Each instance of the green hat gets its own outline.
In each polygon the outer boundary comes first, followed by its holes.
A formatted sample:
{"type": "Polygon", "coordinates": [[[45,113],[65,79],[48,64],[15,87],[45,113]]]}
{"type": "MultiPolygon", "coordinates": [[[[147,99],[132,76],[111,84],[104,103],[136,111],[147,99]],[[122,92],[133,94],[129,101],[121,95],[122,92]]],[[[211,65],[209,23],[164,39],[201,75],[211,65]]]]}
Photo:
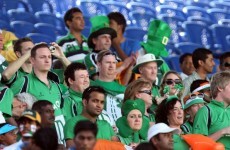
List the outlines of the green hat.
{"type": "Polygon", "coordinates": [[[151,53],[155,55],[157,57],[161,56],[164,57],[168,56],[168,52],[165,47],[167,44],[170,37],[172,31],[168,24],[160,20],[153,20],[150,24],[150,25],[148,29],[148,37],[147,42],[141,42],[141,46],[145,49],[146,53],[151,53]]]}
{"type": "Polygon", "coordinates": [[[115,38],[117,35],[116,31],[113,29],[109,27],[109,18],[106,16],[95,16],[90,19],[90,21],[92,25],[92,26],[88,40],[88,45],[89,47],[94,49],[95,48],[95,44],[94,46],[92,39],[100,35],[105,34],[109,34],[111,35],[111,39],[115,38]]]}
{"type": "Polygon", "coordinates": [[[177,96],[173,95],[169,96],[168,97],[166,100],[166,104],[171,101],[175,100],[179,100],[179,98],[177,96]]]}
{"type": "Polygon", "coordinates": [[[127,117],[130,111],[134,110],[135,109],[139,110],[142,114],[143,116],[145,112],[145,104],[143,100],[139,99],[134,99],[136,100],[129,100],[125,101],[125,102],[122,106],[122,111],[124,115],[125,116],[127,117]]]}
{"type": "Polygon", "coordinates": [[[205,100],[204,102],[203,98],[196,97],[195,99],[191,99],[191,98],[186,101],[184,107],[184,109],[186,109],[195,104],[205,103],[205,100]]]}

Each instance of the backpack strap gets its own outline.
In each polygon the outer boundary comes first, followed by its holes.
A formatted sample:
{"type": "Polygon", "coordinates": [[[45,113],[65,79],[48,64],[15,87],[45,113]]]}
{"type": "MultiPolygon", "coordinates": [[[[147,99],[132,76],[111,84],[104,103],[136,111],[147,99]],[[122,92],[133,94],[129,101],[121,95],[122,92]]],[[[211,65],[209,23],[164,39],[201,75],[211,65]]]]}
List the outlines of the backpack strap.
{"type": "Polygon", "coordinates": [[[208,130],[210,128],[211,124],[211,111],[209,106],[205,105],[206,109],[207,107],[208,113],[208,125],[207,123],[208,130]]]}

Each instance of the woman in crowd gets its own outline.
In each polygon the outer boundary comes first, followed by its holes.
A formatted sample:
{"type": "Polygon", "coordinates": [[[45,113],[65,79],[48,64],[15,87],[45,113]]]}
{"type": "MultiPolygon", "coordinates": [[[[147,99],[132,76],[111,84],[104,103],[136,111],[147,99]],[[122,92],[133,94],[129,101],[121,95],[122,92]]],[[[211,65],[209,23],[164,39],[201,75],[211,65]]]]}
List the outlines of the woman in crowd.
{"type": "Polygon", "coordinates": [[[160,89],[160,93],[163,98],[167,98],[167,96],[175,95],[176,96],[179,98],[181,98],[183,92],[183,88],[182,79],[178,73],[174,71],[168,71],[163,77],[161,83],[160,89]]]}
{"type": "Polygon", "coordinates": [[[186,101],[186,98],[184,104],[184,109],[185,113],[189,115],[189,117],[187,121],[181,126],[181,128],[183,132],[183,133],[187,134],[192,133],[193,123],[195,116],[198,110],[202,107],[203,107],[205,102],[203,98],[204,98],[204,94],[202,93],[197,92],[192,94],[191,94],[189,98],[186,101]]]}
{"type": "Polygon", "coordinates": [[[144,100],[137,99],[135,100],[126,100],[122,106],[123,116],[119,118],[116,122],[117,127],[119,132],[118,131],[118,135],[119,141],[126,145],[128,145],[134,148],[135,147],[141,142],[146,141],[147,137],[147,133],[149,126],[149,121],[147,118],[143,117],[144,115],[145,109],[145,105],[143,101],[144,100]]]}
{"type": "Polygon", "coordinates": [[[152,87],[151,83],[142,79],[139,79],[132,82],[127,86],[124,97],[124,102],[129,99],[133,100],[136,99],[142,99],[144,101],[145,105],[145,109],[144,116],[148,118],[151,124],[153,124],[155,122],[155,118],[154,113],[150,110],[150,106],[151,108],[153,102],[152,101],[153,97],[152,96],[152,90],[151,92],[152,87]]]}

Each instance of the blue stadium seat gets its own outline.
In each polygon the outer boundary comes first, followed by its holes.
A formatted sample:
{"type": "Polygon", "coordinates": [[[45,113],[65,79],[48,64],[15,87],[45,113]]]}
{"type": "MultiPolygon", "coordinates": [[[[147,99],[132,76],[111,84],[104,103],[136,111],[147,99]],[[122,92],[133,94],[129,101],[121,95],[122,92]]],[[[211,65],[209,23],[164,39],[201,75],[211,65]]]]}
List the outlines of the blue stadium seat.
{"type": "Polygon", "coordinates": [[[85,26],[91,27],[91,23],[90,20],[91,16],[88,16],[84,15],[83,18],[84,16],[85,26]]]}
{"type": "Polygon", "coordinates": [[[35,32],[43,34],[48,36],[51,37],[52,40],[55,41],[56,41],[57,34],[57,30],[56,30],[55,26],[51,25],[52,24],[42,23],[37,23],[33,26],[35,27],[35,32]]]}
{"type": "Polygon", "coordinates": [[[2,11],[2,12],[6,13],[8,10],[13,9],[20,9],[25,11],[29,11],[28,6],[24,1],[20,0],[1,0],[0,4],[0,8],[2,11]]]}
{"type": "Polygon", "coordinates": [[[25,36],[31,38],[32,39],[34,43],[44,42],[49,43],[54,42],[51,37],[48,36],[40,33],[29,33],[25,36]]]}
{"type": "Polygon", "coordinates": [[[90,31],[91,27],[85,26],[82,32],[83,35],[88,38],[90,34],[90,31]]]}
{"type": "Polygon", "coordinates": [[[213,8],[206,11],[210,14],[210,16],[211,18],[214,23],[218,23],[219,20],[224,19],[230,19],[230,14],[228,13],[224,10],[217,8],[213,8]]]}
{"type": "Polygon", "coordinates": [[[119,12],[123,14],[127,22],[127,24],[131,24],[131,17],[130,19],[129,14],[130,10],[123,4],[119,2],[109,1],[104,2],[103,3],[108,9],[108,13],[111,12],[119,12]]]}
{"type": "Polygon", "coordinates": [[[191,16],[187,18],[187,21],[189,21],[201,23],[206,24],[208,26],[212,25],[213,24],[212,20],[202,17],[198,16],[191,16]]]}
{"type": "Polygon", "coordinates": [[[2,29],[12,31],[12,29],[8,22],[4,21],[5,20],[0,20],[0,29],[2,29]]]}
{"type": "Polygon", "coordinates": [[[26,36],[26,34],[31,33],[34,31],[34,25],[31,23],[24,21],[12,21],[10,24],[12,28],[14,33],[16,34],[18,38],[21,38],[26,36]]]}
{"type": "Polygon", "coordinates": [[[205,9],[200,7],[194,6],[187,6],[183,8],[183,12],[188,16],[186,17],[194,16],[207,19],[207,20],[211,20],[210,16],[206,11],[205,9]]]}
{"type": "Polygon", "coordinates": [[[132,2],[136,2],[140,3],[147,4],[152,7],[154,8],[155,7],[161,4],[160,3],[158,0],[132,0],[132,2]]]}
{"type": "Polygon", "coordinates": [[[7,14],[6,14],[2,12],[0,12],[0,20],[2,21],[9,22],[9,18],[8,18],[7,14]]]}
{"type": "Polygon", "coordinates": [[[132,21],[133,23],[134,24],[138,27],[142,27],[143,29],[147,29],[148,26],[150,21],[156,18],[155,15],[154,15],[151,13],[145,12],[145,13],[137,11],[131,11],[129,15],[130,15],[130,18],[131,16],[134,20],[132,21]]]}
{"type": "Polygon", "coordinates": [[[198,1],[192,0],[187,2],[189,3],[186,5],[190,6],[188,5],[193,6],[195,6],[200,7],[204,9],[208,9],[212,7],[209,5],[210,1],[211,0],[204,1],[206,0],[198,1]]]}
{"type": "Polygon", "coordinates": [[[153,10],[154,6],[149,5],[149,3],[145,3],[135,2],[131,2],[129,3],[125,6],[128,6],[126,7],[133,11],[138,11],[144,13],[152,13],[154,16],[156,13],[154,8],[153,10]]]}
{"type": "Polygon", "coordinates": [[[202,45],[207,48],[211,48],[210,49],[214,48],[214,43],[212,33],[210,29],[208,28],[206,24],[196,22],[186,21],[183,24],[183,26],[187,34],[187,38],[188,37],[190,42],[202,45]]]}
{"type": "Polygon", "coordinates": [[[161,4],[171,6],[174,8],[183,8],[185,5],[183,1],[175,0],[166,0],[161,4]]]}
{"type": "Polygon", "coordinates": [[[106,15],[108,11],[106,6],[102,4],[102,3],[98,1],[88,0],[81,0],[80,3],[78,3],[77,7],[79,7],[83,13],[83,15],[89,16],[100,15],[106,15]]]}
{"type": "Polygon", "coordinates": [[[7,13],[10,19],[10,21],[26,21],[32,23],[36,23],[37,21],[35,17],[32,13],[18,10],[14,9],[10,9],[12,10],[8,10],[7,13]]]}
{"type": "Polygon", "coordinates": [[[175,46],[181,53],[181,54],[188,53],[193,53],[193,52],[195,49],[203,47],[202,45],[189,42],[184,42],[180,43],[176,43],[175,46]]]}
{"type": "Polygon", "coordinates": [[[212,1],[211,3],[210,1],[210,6],[212,6],[214,8],[218,8],[224,10],[228,12],[230,12],[230,3],[229,2],[217,1],[212,1]]]}
{"type": "Polygon", "coordinates": [[[66,31],[64,22],[62,18],[59,18],[57,17],[53,14],[48,12],[44,12],[40,11],[41,12],[36,12],[35,15],[36,19],[37,17],[38,22],[50,24],[54,26],[55,26],[55,27],[60,35],[62,35],[66,34],[66,31]]]}
{"type": "Polygon", "coordinates": [[[160,14],[168,14],[170,16],[175,16],[183,18],[185,21],[186,19],[186,17],[184,13],[181,9],[173,8],[172,6],[166,5],[159,5],[161,6],[157,6],[156,9],[157,13],[160,14]]]}
{"type": "Polygon", "coordinates": [[[227,41],[226,38],[226,36],[230,35],[230,28],[229,26],[221,25],[215,24],[217,25],[212,25],[211,28],[213,32],[213,36],[217,38],[214,39],[216,39],[216,43],[220,45],[221,45],[221,50],[224,51],[228,51],[230,50],[230,46],[227,41]]]}
{"type": "Polygon", "coordinates": [[[230,19],[220,19],[218,22],[218,24],[223,25],[230,26],[230,19]]]}
{"type": "Polygon", "coordinates": [[[143,28],[135,27],[127,27],[125,31],[125,37],[131,39],[139,41],[143,41],[143,37],[147,34],[147,31],[142,29],[143,28]]]}
{"type": "Polygon", "coordinates": [[[172,68],[171,69],[178,72],[181,72],[181,70],[179,66],[180,66],[179,61],[179,56],[172,56],[170,57],[169,58],[169,63],[171,64],[172,68]]]}
{"type": "Polygon", "coordinates": [[[28,1],[30,11],[36,13],[34,12],[42,11],[49,12],[53,13],[54,11],[52,5],[48,2],[50,1],[44,0],[27,0],[27,3],[28,1]]]}

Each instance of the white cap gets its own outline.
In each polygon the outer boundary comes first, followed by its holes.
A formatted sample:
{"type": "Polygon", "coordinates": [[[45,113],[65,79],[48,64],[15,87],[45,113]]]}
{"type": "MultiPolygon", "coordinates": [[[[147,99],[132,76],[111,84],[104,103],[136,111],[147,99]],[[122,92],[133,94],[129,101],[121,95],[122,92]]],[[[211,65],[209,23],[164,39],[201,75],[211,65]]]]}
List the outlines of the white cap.
{"type": "Polygon", "coordinates": [[[172,132],[177,134],[178,132],[179,134],[179,130],[175,128],[171,128],[167,125],[164,123],[158,123],[154,125],[149,128],[148,133],[148,141],[150,141],[152,137],[153,137],[160,133],[168,133],[172,132]]]}

